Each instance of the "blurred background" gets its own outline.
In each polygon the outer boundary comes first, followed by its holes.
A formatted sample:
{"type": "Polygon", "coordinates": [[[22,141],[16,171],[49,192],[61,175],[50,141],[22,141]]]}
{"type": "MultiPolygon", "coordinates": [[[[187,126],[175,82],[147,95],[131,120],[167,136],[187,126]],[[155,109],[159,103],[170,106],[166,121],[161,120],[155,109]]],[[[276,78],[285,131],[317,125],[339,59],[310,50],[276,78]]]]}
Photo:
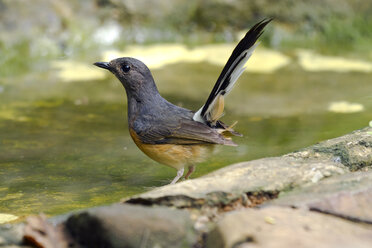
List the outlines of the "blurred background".
{"type": "Polygon", "coordinates": [[[161,0],[95,0],[90,1],[56,0],[0,0],[0,212],[20,216],[41,212],[54,215],[72,210],[117,202],[122,198],[169,183],[176,173],[174,169],[159,165],[142,154],[132,141],[127,130],[125,90],[111,74],[91,65],[97,61],[105,61],[122,56],[131,56],[141,59],[150,67],[162,95],[175,104],[195,110],[202,106],[229,56],[238,41],[251,26],[266,17],[275,18],[265,30],[261,43],[249,62],[247,70],[240,78],[235,90],[227,97],[224,123],[239,121],[235,129],[245,135],[235,140],[239,147],[225,147],[208,161],[197,166],[194,178],[233,163],[270,156],[278,156],[329,138],[336,137],[366,126],[372,118],[372,47],[372,1],[354,0],[216,0],[161,0]]]}

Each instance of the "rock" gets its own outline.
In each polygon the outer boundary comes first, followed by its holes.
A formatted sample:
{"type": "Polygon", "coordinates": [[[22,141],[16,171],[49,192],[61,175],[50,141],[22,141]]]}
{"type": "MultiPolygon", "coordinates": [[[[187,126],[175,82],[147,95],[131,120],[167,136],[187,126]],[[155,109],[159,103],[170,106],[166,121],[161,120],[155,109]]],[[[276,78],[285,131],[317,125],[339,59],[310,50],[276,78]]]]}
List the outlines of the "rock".
{"type": "MultiPolygon", "coordinates": [[[[182,208],[187,207],[198,207],[207,205],[214,206],[225,206],[238,201],[244,202],[246,198],[254,192],[257,196],[266,198],[265,200],[276,198],[278,193],[282,191],[289,191],[296,187],[307,184],[316,183],[325,178],[346,173],[350,170],[355,170],[372,166],[372,142],[371,127],[367,127],[353,132],[344,136],[322,142],[318,144],[302,150],[279,157],[267,158],[231,165],[199,178],[182,182],[175,185],[167,185],[156,189],[152,191],[123,200],[124,202],[148,205],[158,205],[173,206],[182,208]]],[[[256,204],[248,204],[248,206],[253,206],[256,204]]],[[[251,197],[251,201],[256,199],[251,197]]]]}
{"type": "Polygon", "coordinates": [[[263,247],[267,248],[274,247],[278,248],[283,247],[295,247],[299,248],[304,247],[335,247],[339,248],[356,247],[360,248],[365,247],[371,247],[372,239],[372,227],[366,227],[362,225],[357,225],[339,218],[308,211],[303,209],[295,209],[279,207],[269,207],[261,209],[249,209],[233,212],[225,216],[207,236],[206,245],[207,248],[257,247],[263,247]]]}
{"type": "Polygon", "coordinates": [[[361,169],[368,166],[372,166],[372,127],[368,127],[363,129],[355,131],[349,134],[336,138],[321,142],[319,144],[303,149],[296,153],[289,154],[288,156],[292,156],[298,158],[319,158],[328,159],[334,161],[338,161],[345,165],[353,171],[361,169]]]}
{"type": "Polygon", "coordinates": [[[153,207],[133,206],[126,204],[118,204],[110,206],[97,208],[75,214],[68,218],[65,223],[66,229],[72,238],[80,244],[89,247],[128,247],[190,247],[197,241],[192,222],[187,211],[171,209],[163,207],[153,207]]]}
{"type": "Polygon", "coordinates": [[[351,169],[361,168],[372,165],[372,136],[370,132],[372,128],[368,127],[338,138],[325,141],[297,152],[288,154],[281,157],[266,158],[253,161],[240,163],[223,168],[200,178],[186,181],[173,185],[167,185],[146,193],[123,200],[125,202],[135,204],[172,206],[180,208],[199,208],[207,206],[223,208],[239,205],[251,207],[277,197],[279,192],[291,190],[301,185],[314,184],[325,178],[346,173],[351,169]]]}
{"type": "Polygon", "coordinates": [[[8,224],[4,225],[0,225],[0,247],[8,246],[13,245],[20,245],[22,244],[23,236],[23,230],[24,226],[23,224],[13,225],[8,224]]]}
{"type": "Polygon", "coordinates": [[[63,223],[55,225],[49,222],[44,214],[41,214],[37,216],[32,216],[28,217],[25,226],[23,230],[23,237],[24,243],[28,244],[34,247],[53,248],[77,248],[79,247],[69,236],[65,231],[65,227],[63,223]]]}
{"type": "Polygon", "coordinates": [[[114,204],[116,205],[95,208],[81,211],[65,216],[48,220],[41,216],[36,216],[31,219],[25,224],[10,226],[6,229],[3,225],[0,230],[0,245],[22,245],[25,236],[28,243],[38,247],[50,247],[51,243],[58,243],[58,247],[62,248],[67,247],[87,247],[91,248],[98,247],[134,247],[191,247],[198,241],[194,225],[187,211],[180,210],[163,207],[153,207],[135,206],[127,204],[114,204]]]}
{"type": "Polygon", "coordinates": [[[282,205],[291,206],[299,208],[304,207],[311,210],[338,216],[352,221],[372,224],[372,171],[366,172],[358,172],[337,176],[323,180],[317,184],[299,188],[287,193],[280,194],[278,199],[268,203],[271,205],[282,205]]]}
{"type": "Polygon", "coordinates": [[[341,164],[330,161],[326,161],[310,159],[299,159],[288,157],[277,157],[275,158],[268,158],[235,164],[216,171],[203,177],[182,182],[175,185],[167,185],[146,193],[124,200],[130,203],[136,203],[148,205],[156,204],[161,205],[181,207],[197,207],[207,204],[213,206],[226,205],[243,197],[252,192],[257,192],[257,196],[261,196],[267,194],[275,197],[279,191],[288,190],[294,187],[307,183],[314,183],[325,177],[342,174],[349,170],[341,164]]]}

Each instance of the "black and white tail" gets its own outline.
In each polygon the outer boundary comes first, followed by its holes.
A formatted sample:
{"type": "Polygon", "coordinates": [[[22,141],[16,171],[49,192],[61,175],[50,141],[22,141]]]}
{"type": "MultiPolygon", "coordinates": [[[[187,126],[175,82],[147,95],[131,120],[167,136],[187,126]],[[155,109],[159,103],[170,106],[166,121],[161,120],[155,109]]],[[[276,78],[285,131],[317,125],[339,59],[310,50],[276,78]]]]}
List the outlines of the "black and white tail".
{"type": "Polygon", "coordinates": [[[218,119],[223,115],[224,103],[224,96],[230,92],[239,77],[245,69],[245,65],[258,44],[255,44],[257,40],[262,34],[264,27],[273,19],[265,19],[252,27],[238,44],[232,53],[221,73],[216,83],[205,104],[194,114],[193,119],[200,122],[210,125],[215,125],[218,119]]]}

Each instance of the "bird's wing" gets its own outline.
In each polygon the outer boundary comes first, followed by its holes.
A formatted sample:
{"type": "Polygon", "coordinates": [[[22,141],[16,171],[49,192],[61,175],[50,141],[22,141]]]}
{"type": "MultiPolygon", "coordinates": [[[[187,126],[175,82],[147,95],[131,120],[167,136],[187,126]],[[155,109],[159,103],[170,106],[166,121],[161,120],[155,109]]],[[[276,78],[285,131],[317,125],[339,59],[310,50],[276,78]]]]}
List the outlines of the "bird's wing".
{"type": "Polygon", "coordinates": [[[216,83],[205,104],[194,114],[193,119],[196,121],[208,124],[214,126],[219,118],[222,116],[224,107],[224,96],[230,92],[239,77],[245,69],[244,65],[249,59],[257,45],[256,42],[263,32],[264,27],[272,20],[270,19],[265,19],[252,27],[238,44],[232,53],[221,73],[216,83]]]}
{"type": "Polygon", "coordinates": [[[163,124],[159,123],[155,125],[152,125],[136,133],[141,141],[148,144],[180,144],[184,145],[203,144],[219,144],[233,146],[237,146],[231,139],[227,138],[220,134],[217,130],[210,127],[202,123],[187,119],[181,119],[174,123],[170,123],[168,122],[163,124]]]}

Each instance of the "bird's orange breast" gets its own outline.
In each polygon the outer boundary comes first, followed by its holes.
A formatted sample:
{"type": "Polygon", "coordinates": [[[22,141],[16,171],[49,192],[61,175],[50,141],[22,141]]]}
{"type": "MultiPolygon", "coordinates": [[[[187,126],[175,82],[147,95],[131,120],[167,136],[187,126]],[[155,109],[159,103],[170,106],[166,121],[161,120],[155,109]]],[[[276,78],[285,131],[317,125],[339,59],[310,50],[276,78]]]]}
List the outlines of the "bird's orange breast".
{"type": "Polygon", "coordinates": [[[177,169],[178,170],[188,165],[194,165],[198,163],[203,162],[213,151],[215,145],[211,144],[195,145],[188,145],[166,144],[145,144],[141,142],[138,136],[135,131],[130,129],[130,134],[133,140],[140,150],[146,154],[150,158],[160,163],[177,169]]]}

